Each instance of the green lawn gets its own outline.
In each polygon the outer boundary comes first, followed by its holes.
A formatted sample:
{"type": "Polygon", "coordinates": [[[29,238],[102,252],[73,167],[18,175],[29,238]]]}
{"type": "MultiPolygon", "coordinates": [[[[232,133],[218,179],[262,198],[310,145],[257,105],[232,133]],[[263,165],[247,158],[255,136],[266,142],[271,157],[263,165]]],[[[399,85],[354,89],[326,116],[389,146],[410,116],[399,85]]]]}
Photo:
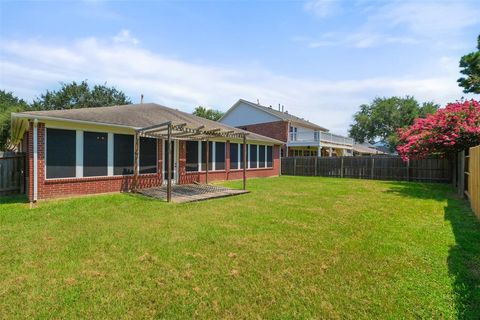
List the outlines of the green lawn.
{"type": "MultiPolygon", "coordinates": [[[[480,319],[480,224],[473,216],[466,202],[457,198],[447,185],[403,183],[310,177],[281,177],[266,179],[252,179],[248,183],[251,194],[188,204],[169,204],[140,196],[125,194],[98,196],[43,202],[31,211],[21,198],[0,198],[0,318],[219,318],[297,318],[388,319],[411,318],[480,319]]],[[[240,187],[240,182],[228,182],[227,186],[240,187]]]]}

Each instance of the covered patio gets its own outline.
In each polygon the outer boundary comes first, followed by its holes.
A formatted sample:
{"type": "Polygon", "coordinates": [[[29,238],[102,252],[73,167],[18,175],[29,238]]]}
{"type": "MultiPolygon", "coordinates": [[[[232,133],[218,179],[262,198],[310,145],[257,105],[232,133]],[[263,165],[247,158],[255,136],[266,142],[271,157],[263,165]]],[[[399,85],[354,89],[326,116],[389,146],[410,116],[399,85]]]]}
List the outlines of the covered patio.
{"type": "Polygon", "coordinates": [[[131,191],[141,193],[148,196],[164,199],[168,202],[182,202],[197,201],[207,199],[246,193],[246,165],[243,166],[243,190],[236,190],[208,185],[208,181],[209,169],[207,164],[205,171],[205,184],[172,185],[172,142],[176,140],[193,140],[206,142],[206,163],[209,163],[209,140],[217,138],[229,139],[241,139],[243,151],[243,163],[247,163],[247,137],[248,133],[235,130],[227,130],[222,127],[212,127],[204,125],[199,126],[191,122],[177,122],[169,121],[167,122],[138,129],[135,131],[134,156],[134,171],[131,191]],[[166,142],[168,147],[167,152],[168,156],[166,166],[167,184],[159,187],[140,190],[139,185],[139,153],[140,137],[144,137],[162,139],[166,142]]]}

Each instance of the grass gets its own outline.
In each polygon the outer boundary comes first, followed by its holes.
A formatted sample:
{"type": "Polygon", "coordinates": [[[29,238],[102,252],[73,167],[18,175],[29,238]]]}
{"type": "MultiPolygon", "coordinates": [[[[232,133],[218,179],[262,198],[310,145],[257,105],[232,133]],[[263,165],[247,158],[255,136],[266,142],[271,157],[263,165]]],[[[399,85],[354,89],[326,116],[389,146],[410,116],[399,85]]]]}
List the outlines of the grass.
{"type": "MultiPolygon", "coordinates": [[[[447,185],[404,183],[310,177],[281,177],[249,180],[250,194],[189,204],[169,204],[136,195],[120,194],[41,202],[37,208],[30,210],[22,198],[0,198],[0,318],[271,318],[390,319],[407,318],[480,319],[480,225],[464,201],[456,197],[447,185]]],[[[240,187],[240,182],[228,182],[227,186],[240,187]]]]}

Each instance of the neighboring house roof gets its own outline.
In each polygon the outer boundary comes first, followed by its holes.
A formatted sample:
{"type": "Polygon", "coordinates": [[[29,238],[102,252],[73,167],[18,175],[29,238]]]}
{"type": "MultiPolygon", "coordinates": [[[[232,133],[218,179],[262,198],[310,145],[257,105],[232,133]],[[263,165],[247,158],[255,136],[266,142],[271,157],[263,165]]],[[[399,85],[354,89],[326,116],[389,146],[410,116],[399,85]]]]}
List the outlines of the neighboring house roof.
{"type": "Polygon", "coordinates": [[[353,148],[353,150],[354,152],[372,154],[385,154],[385,153],[379,150],[378,150],[371,146],[367,144],[354,143],[353,148]]]}
{"type": "Polygon", "coordinates": [[[138,129],[161,124],[170,121],[175,124],[185,123],[190,127],[197,127],[204,126],[204,130],[211,130],[219,128],[223,130],[232,131],[236,133],[248,133],[247,140],[263,141],[276,144],[283,144],[281,141],[243,130],[177,110],[153,103],[145,103],[143,104],[135,104],[105,107],[87,108],[57,110],[41,111],[30,111],[12,114],[12,122],[16,119],[23,119],[27,118],[31,119],[60,120],[78,122],[91,123],[103,125],[119,126],[134,129],[138,129]]]}
{"type": "MultiPolygon", "coordinates": [[[[286,112],[279,111],[272,108],[248,101],[243,99],[239,99],[223,116],[219,121],[220,121],[232,110],[241,103],[243,103],[253,107],[270,114],[276,117],[280,120],[287,121],[298,125],[307,127],[322,131],[328,132],[329,130],[304,119],[293,115],[286,112]]],[[[247,125],[249,124],[244,124],[247,125]]]]}

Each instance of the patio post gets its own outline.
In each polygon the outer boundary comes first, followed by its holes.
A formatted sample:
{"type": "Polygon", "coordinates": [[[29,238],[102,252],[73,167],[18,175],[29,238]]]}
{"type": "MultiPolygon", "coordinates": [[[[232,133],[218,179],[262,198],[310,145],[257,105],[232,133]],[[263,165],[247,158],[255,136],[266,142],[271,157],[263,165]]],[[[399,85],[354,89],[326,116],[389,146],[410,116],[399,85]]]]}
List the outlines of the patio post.
{"type": "Polygon", "coordinates": [[[246,152],[247,152],[246,147],[246,136],[244,133],[243,138],[243,190],[246,190],[246,172],[247,162],[246,164],[247,159],[246,152]]]}
{"type": "Polygon", "coordinates": [[[134,172],[131,190],[134,192],[137,191],[138,182],[139,166],[139,133],[135,131],[134,142],[134,172]]]}
{"type": "Polygon", "coordinates": [[[209,165],[209,140],[207,137],[206,142],[206,174],[205,183],[208,184],[209,165]]]}
{"type": "Polygon", "coordinates": [[[167,137],[168,145],[168,151],[167,157],[168,155],[167,172],[167,202],[171,202],[172,184],[171,178],[172,154],[172,127],[171,123],[169,124],[168,125],[167,137]]]}

